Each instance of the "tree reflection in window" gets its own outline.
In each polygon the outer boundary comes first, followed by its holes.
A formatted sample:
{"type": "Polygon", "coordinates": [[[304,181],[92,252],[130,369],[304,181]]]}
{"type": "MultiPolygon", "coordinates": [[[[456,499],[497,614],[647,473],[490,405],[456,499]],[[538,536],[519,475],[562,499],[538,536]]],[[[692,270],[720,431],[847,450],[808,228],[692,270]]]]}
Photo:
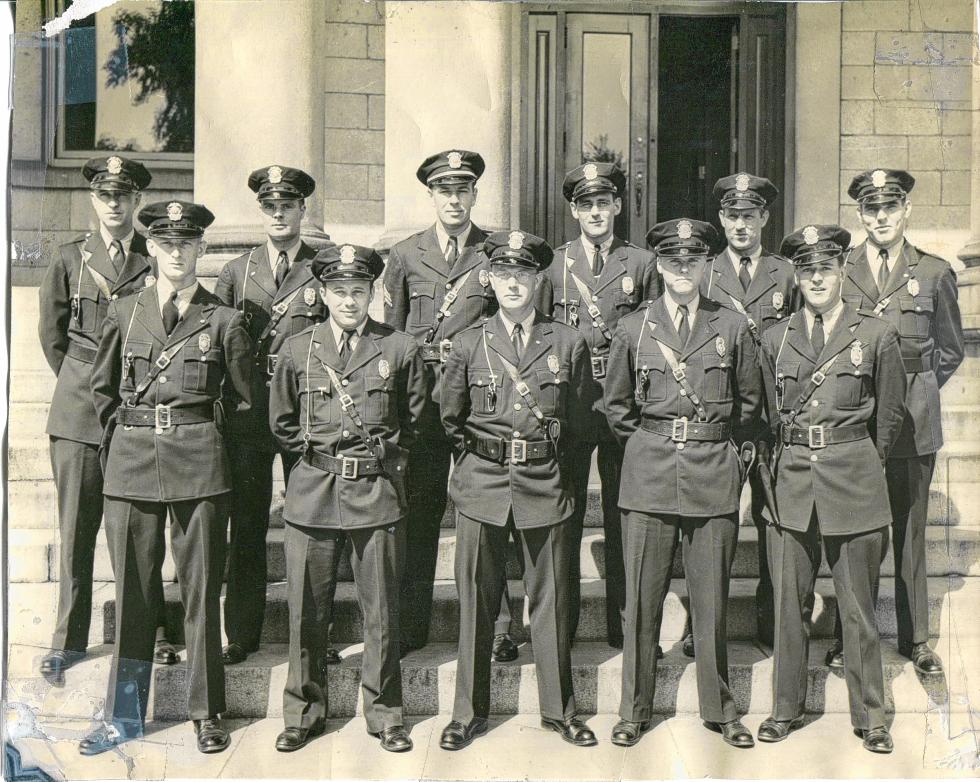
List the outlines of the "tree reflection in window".
{"type": "Polygon", "coordinates": [[[606,162],[615,164],[624,174],[628,174],[628,168],[622,151],[612,149],[609,145],[609,137],[607,133],[603,133],[598,135],[596,139],[592,141],[586,142],[583,152],[583,157],[582,162],[606,162]]]}

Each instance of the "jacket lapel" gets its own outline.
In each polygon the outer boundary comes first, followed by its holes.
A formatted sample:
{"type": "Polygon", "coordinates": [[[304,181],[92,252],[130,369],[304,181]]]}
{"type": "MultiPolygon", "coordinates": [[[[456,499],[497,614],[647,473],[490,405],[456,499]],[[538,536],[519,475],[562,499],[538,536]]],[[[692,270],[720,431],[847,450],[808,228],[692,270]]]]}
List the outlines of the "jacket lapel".
{"type": "Polygon", "coordinates": [[[339,356],[333,330],[329,324],[329,320],[315,326],[313,356],[324,368],[329,367],[338,373],[342,373],[339,356]]]}
{"type": "Polygon", "coordinates": [[[278,303],[286,298],[301,286],[315,280],[311,267],[310,262],[315,253],[303,242],[286,277],[274,297],[274,303],[278,303]]]}
{"type": "Polygon", "coordinates": [[[744,296],[743,303],[747,307],[763,296],[767,292],[775,286],[776,282],[773,278],[775,268],[767,255],[761,255],[757,263],[756,272],[752,279],[749,287],[744,296]]]}
{"type": "MultiPolygon", "coordinates": [[[[346,377],[379,355],[381,355],[381,351],[375,342],[381,334],[375,327],[373,321],[369,318],[366,322],[365,327],[341,376],[346,377]]],[[[331,328],[331,337],[333,332],[331,328]]]]}
{"type": "Polygon", "coordinates": [[[268,257],[267,246],[265,243],[255,248],[249,254],[245,272],[248,278],[245,282],[245,292],[247,293],[248,286],[254,284],[269,296],[274,298],[276,294],[276,288],[268,257]]]}
{"type": "Polygon", "coordinates": [[[443,254],[438,241],[435,226],[433,225],[420,235],[418,246],[421,253],[420,259],[423,264],[441,276],[446,277],[448,273],[448,268],[445,256],[443,254]]]}
{"type": "Polygon", "coordinates": [[[86,263],[99,274],[113,287],[118,274],[109,259],[106,248],[99,233],[93,233],[82,246],[82,255],[86,263]]]}
{"type": "Polygon", "coordinates": [[[905,241],[902,252],[891,269],[885,289],[882,293],[882,298],[891,297],[894,293],[907,284],[918,262],[918,253],[905,241]]]}
{"type": "Polygon", "coordinates": [[[681,354],[683,347],[669,315],[662,296],[654,302],[650,308],[646,327],[649,334],[656,340],[666,345],[673,350],[675,354],[681,354]]]}
{"type": "Polygon", "coordinates": [[[624,244],[619,237],[615,237],[611,245],[602,271],[594,290],[597,293],[616,281],[622,276],[627,273],[627,268],[623,262],[626,257],[626,252],[624,248],[624,244]]]}
{"type": "Polygon", "coordinates": [[[144,293],[139,295],[136,312],[134,316],[149,333],[161,344],[166,344],[168,340],[163,325],[157,285],[154,285],[144,293]]]}
{"type": "Polygon", "coordinates": [[[522,374],[533,365],[535,361],[551,349],[553,329],[552,324],[549,320],[536,313],[534,322],[522,357],[520,362],[519,369],[522,374]]]}
{"type": "Polygon", "coordinates": [[[854,283],[862,292],[865,296],[873,302],[877,302],[879,298],[877,286],[871,274],[870,267],[867,260],[867,242],[859,247],[854,249],[848,258],[846,273],[846,278],[854,283]]]}
{"type": "Polygon", "coordinates": [[[206,290],[199,282],[198,287],[193,296],[187,309],[179,321],[175,329],[166,340],[167,347],[192,336],[196,333],[206,328],[211,314],[215,308],[217,303],[215,297],[206,290]]]}
{"type": "Polygon", "coordinates": [[[483,261],[484,257],[481,253],[482,247],[487,235],[484,231],[475,225],[472,225],[465,244],[460,250],[460,254],[453,268],[449,273],[448,281],[452,282],[473,269],[483,261]]]}
{"type": "Polygon", "coordinates": [[[788,331],[786,339],[787,343],[803,357],[815,365],[817,358],[811,342],[807,334],[805,318],[802,309],[791,316],[788,326],[788,331]]]}
{"type": "Polygon", "coordinates": [[[138,277],[150,274],[155,274],[155,260],[149,256],[144,237],[138,233],[135,233],[121,271],[112,288],[114,292],[131,282],[138,277]]]}
{"type": "Polygon", "coordinates": [[[712,302],[709,307],[705,305],[711,301],[702,297],[699,305],[695,319],[693,330],[682,352],[682,358],[686,358],[696,352],[707,342],[717,336],[717,331],[713,322],[716,316],[716,310],[719,305],[712,302]]]}
{"type": "Polygon", "coordinates": [[[515,353],[507,330],[498,312],[487,321],[485,331],[488,348],[498,354],[507,361],[516,367],[520,363],[515,353]]]}
{"type": "Polygon", "coordinates": [[[827,339],[823,350],[816,363],[820,366],[842,351],[855,340],[852,328],[858,325],[861,319],[857,312],[845,304],[832,332],[827,339]]]}
{"type": "MultiPolygon", "coordinates": [[[[582,244],[580,236],[571,242],[566,253],[566,257],[572,258],[573,262],[568,270],[581,280],[590,291],[594,292],[594,287],[595,281],[592,274],[590,263],[585,254],[585,250],[582,244]]],[[[576,294],[578,293],[577,287],[574,287],[576,294]]]]}
{"type": "Polygon", "coordinates": [[[726,306],[730,305],[730,301],[726,301],[725,297],[743,303],[745,294],[734,271],[729,254],[726,250],[717,256],[712,263],[711,273],[711,292],[708,297],[726,306]],[[723,293],[720,297],[715,289],[719,289],[723,293]]]}

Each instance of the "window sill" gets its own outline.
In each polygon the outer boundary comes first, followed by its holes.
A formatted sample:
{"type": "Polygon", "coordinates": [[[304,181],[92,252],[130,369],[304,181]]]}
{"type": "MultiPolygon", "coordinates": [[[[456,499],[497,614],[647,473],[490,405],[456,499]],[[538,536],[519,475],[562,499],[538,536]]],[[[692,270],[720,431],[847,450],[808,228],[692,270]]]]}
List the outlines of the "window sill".
{"type": "MultiPolygon", "coordinates": [[[[11,160],[10,187],[58,189],[73,189],[86,188],[87,184],[81,175],[80,170],[85,161],[81,159],[77,161],[63,160],[47,163],[25,160],[11,160]]],[[[146,161],[147,167],[154,176],[149,191],[158,190],[193,190],[194,171],[192,161],[146,161]]]]}

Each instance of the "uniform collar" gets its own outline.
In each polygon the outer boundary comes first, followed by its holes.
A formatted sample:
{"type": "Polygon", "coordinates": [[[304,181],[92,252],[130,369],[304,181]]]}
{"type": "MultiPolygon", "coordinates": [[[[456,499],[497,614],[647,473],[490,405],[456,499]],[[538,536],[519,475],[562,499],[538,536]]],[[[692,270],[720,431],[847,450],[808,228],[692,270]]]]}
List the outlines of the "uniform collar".
{"type": "MultiPolygon", "coordinates": [[[[586,254],[586,258],[591,260],[595,250],[595,243],[590,240],[586,235],[580,234],[580,241],[586,254]]],[[[615,239],[615,233],[605,241],[599,245],[600,251],[603,257],[607,256],[615,239]]]]}
{"type": "MultiPolygon", "coordinates": [[[[330,327],[334,338],[334,344],[340,349],[342,339],[345,331],[331,318],[329,320],[330,327]]],[[[355,330],[358,337],[362,336],[367,324],[368,320],[367,317],[362,324],[355,330]]]]}
{"type": "MultiPolygon", "coordinates": [[[[267,239],[266,245],[269,263],[274,273],[280,251],[273,245],[271,239],[267,239]]],[[[286,249],[287,259],[291,266],[293,264],[302,245],[302,238],[297,238],[293,245],[286,249]]]]}
{"type": "Polygon", "coordinates": [[[754,252],[746,256],[737,252],[730,246],[727,247],[727,252],[737,276],[740,270],[742,257],[749,257],[751,261],[749,265],[750,275],[754,275],[755,270],[758,268],[758,263],[762,255],[762,248],[761,244],[754,252]]]}
{"type": "MultiPolygon", "coordinates": [[[[104,225],[103,226],[100,222],[99,229],[100,236],[108,252],[112,244],[116,240],[109,234],[104,225]]],[[[131,229],[127,236],[120,240],[123,246],[124,254],[128,254],[135,234],[135,230],[131,229]]]]}
{"type": "MultiPolygon", "coordinates": [[[[902,256],[906,241],[903,236],[898,242],[887,250],[888,256],[889,269],[894,268],[895,261],[902,256]]],[[[877,269],[881,248],[876,245],[869,239],[866,244],[866,255],[870,263],[877,269]]]]}
{"type": "MultiPolygon", "coordinates": [[[[668,291],[665,291],[663,298],[668,314],[672,323],[676,324],[679,303],[674,300],[668,291]]],[[[700,293],[696,293],[694,299],[687,303],[689,324],[693,326],[694,317],[699,307],[700,299],[700,293]]]]}
{"type": "MultiPolygon", "coordinates": [[[[526,342],[529,336],[534,323],[535,315],[533,308],[527,318],[520,322],[523,332],[523,338],[526,342]]],[[[508,337],[512,338],[514,328],[517,324],[506,315],[505,311],[501,308],[499,311],[501,319],[506,329],[508,337]]]]}
{"type": "MultiPolygon", "coordinates": [[[[193,283],[177,291],[177,300],[176,305],[180,314],[183,315],[201,284],[196,279],[193,283]]],[[[162,311],[163,306],[175,290],[172,283],[165,277],[161,275],[156,283],[159,302],[162,311]]]]}
{"type": "MultiPolygon", "coordinates": [[[[437,220],[435,224],[436,237],[443,255],[446,254],[450,237],[441,223],[437,220]]],[[[457,252],[461,253],[466,244],[469,235],[473,227],[473,223],[471,221],[462,232],[456,235],[457,248],[457,252]]]]}
{"type": "MultiPolygon", "coordinates": [[[[825,336],[831,334],[845,307],[842,298],[832,309],[822,314],[824,332],[825,336]]],[[[810,309],[804,306],[803,313],[807,328],[807,333],[812,335],[815,315],[810,309]]]]}

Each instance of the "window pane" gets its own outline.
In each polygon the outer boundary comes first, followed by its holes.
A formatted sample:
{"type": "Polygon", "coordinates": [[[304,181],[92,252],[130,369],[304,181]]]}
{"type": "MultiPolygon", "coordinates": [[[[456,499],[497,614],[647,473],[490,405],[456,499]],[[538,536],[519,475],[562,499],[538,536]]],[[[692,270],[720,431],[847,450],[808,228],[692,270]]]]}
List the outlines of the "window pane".
{"type": "Polygon", "coordinates": [[[73,24],[64,36],[61,69],[62,124],[59,129],[61,146],[64,151],[116,150],[193,153],[194,115],[194,4],[188,0],[124,1],[113,5],[73,24]]]}
{"type": "Polygon", "coordinates": [[[583,136],[583,161],[600,161],[616,163],[627,174],[629,163],[631,58],[631,39],[628,34],[586,33],[583,37],[583,136]]]}

